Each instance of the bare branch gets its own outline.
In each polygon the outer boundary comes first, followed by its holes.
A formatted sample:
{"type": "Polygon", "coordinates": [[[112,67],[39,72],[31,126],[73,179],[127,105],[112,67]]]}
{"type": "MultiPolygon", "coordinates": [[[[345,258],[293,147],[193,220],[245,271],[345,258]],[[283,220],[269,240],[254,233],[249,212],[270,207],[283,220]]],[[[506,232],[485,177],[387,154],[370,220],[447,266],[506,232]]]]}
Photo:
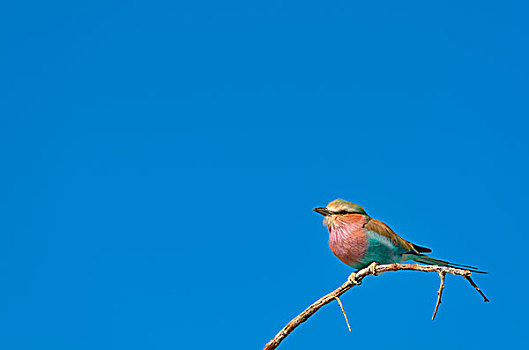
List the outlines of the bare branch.
{"type": "Polygon", "coordinates": [[[389,265],[371,265],[350,275],[346,282],[335,290],[317,300],[304,311],[293,319],[267,343],[264,349],[269,350],[275,349],[292,331],[302,323],[306,321],[323,306],[339,298],[344,293],[356,285],[360,285],[365,277],[369,275],[377,275],[384,272],[393,271],[407,270],[427,272],[437,272],[441,279],[441,285],[438,294],[438,298],[434,314],[434,318],[441,300],[441,297],[444,286],[444,277],[446,273],[462,276],[470,283],[483,298],[485,302],[489,301],[483,293],[477,286],[470,277],[472,272],[468,270],[456,268],[433,265],[399,264],[391,264],[389,265]]]}

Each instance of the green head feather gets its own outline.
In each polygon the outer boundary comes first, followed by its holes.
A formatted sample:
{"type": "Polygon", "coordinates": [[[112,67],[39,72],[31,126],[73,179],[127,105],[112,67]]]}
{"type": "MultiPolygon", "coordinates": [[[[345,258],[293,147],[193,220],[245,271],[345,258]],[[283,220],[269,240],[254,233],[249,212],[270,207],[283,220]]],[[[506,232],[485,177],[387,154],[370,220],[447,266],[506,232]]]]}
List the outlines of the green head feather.
{"type": "Polygon", "coordinates": [[[333,214],[362,214],[367,215],[365,211],[361,206],[347,201],[342,199],[336,199],[328,204],[326,208],[333,214]]]}

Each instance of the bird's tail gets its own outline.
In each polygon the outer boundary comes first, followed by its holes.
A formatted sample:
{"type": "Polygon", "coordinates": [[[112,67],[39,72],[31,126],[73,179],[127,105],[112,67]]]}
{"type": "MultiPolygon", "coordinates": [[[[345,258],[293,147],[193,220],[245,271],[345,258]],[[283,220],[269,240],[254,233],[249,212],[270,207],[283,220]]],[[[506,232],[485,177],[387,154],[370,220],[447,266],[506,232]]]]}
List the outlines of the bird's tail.
{"type": "Polygon", "coordinates": [[[488,272],[478,270],[478,268],[471,266],[459,264],[451,263],[443,260],[437,259],[427,256],[423,254],[410,254],[408,259],[418,262],[430,265],[436,265],[449,267],[466,269],[467,270],[478,273],[486,273],[488,272]]]}

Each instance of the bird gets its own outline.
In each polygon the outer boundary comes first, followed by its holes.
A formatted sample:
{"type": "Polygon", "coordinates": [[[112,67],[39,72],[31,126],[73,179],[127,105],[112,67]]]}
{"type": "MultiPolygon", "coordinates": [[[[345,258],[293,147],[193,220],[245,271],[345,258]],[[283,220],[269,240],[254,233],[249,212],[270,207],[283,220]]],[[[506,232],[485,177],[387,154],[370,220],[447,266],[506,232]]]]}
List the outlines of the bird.
{"type": "Polygon", "coordinates": [[[344,263],[358,270],[369,266],[373,263],[382,264],[400,263],[409,260],[425,264],[467,269],[473,272],[485,273],[472,266],[457,264],[427,256],[425,253],[431,253],[431,249],[409,242],[398,235],[385,223],[369,216],[362,206],[341,199],[332,200],[326,207],[317,207],[312,210],[324,216],[323,222],[329,232],[329,247],[336,257],[344,263]]]}

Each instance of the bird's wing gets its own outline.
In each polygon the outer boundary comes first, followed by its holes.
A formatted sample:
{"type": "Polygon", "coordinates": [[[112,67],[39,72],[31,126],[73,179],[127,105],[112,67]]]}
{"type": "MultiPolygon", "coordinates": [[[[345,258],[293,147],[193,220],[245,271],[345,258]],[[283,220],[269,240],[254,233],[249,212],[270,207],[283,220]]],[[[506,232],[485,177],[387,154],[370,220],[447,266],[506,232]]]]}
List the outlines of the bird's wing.
{"type": "Polygon", "coordinates": [[[395,233],[389,226],[384,223],[380,221],[375,219],[370,219],[364,227],[366,230],[373,231],[391,240],[394,245],[400,246],[406,250],[406,251],[410,251],[418,254],[419,253],[415,246],[411,243],[405,240],[395,233]]]}

